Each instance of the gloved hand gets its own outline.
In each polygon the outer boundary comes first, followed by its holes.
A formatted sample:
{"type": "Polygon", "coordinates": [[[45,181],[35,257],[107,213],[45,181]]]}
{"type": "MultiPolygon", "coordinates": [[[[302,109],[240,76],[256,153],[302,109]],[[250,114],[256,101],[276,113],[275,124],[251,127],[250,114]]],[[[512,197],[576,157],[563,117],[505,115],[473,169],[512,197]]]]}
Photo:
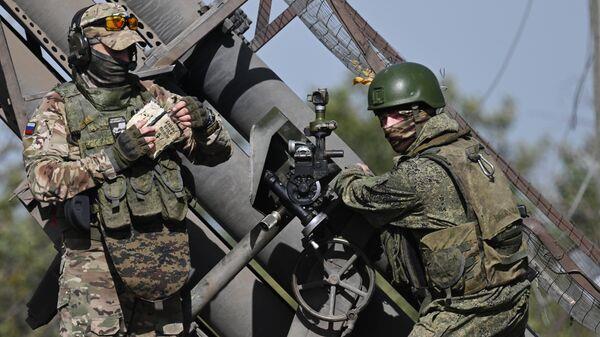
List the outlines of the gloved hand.
{"type": "Polygon", "coordinates": [[[206,130],[211,125],[212,125],[215,119],[214,115],[209,109],[204,107],[193,97],[183,97],[172,109],[172,115],[183,128],[189,127],[206,130]]]}
{"type": "Polygon", "coordinates": [[[154,142],[156,139],[154,136],[155,132],[155,128],[151,126],[143,127],[147,120],[143,120],[127,129],[118,136],[115,143],[105,151],[117,173],[131,166],[131,164],[143,156],[151,152],[155,146],[154,142]]]}

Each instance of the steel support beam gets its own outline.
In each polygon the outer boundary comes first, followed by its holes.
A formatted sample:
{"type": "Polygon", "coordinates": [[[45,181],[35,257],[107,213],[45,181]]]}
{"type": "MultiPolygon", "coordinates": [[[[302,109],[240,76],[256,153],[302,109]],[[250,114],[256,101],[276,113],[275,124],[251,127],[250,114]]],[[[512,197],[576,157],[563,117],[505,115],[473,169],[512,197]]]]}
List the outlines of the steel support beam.
{"type": "Polygon", "coordinates": [[[366,21],[347,1],[335,3],[343,10],[346,20],[352,20],[354,26],[358,27],[358,31],[362,33],[374,47],[386,57],[392,64],[404,62],[404,60],[394,48],[376,31],[366,21]]]}
{"type": "Polygon", "coordinates": [[[191,49],[209,33],[214,29],[220,25],[223,21],[234,13],[236,9],[243,5],[247,0],[221,0],[214,3],[210,9],[185,29],[175,38],[166,45],[159,46],[147,59],[144,68],[159,68],[169,66],[180,59],[183,55],[191,49]]]}
{"type": "MultiPolygon", "coordinates": [[[[68,49],[66,41],[66,37],[70,20],[62,22],[62,20],[51,22],[55,27],[50,31],[38,24],[39,20],[51,20],[57,17],[63,18],[62,11],[68,11],[72,8],[74,14],[81,7],[70,7],[70,5],[76,5],[84,1],[65,0],[58,8],[45,8],[45,10],[39,7],[45,7],[42,3],[37,3],[33,7],[30,0],[1,0],[3,6],[22,25],[27,32],[27,43],[33,53],[41,57],[41,51],[37,48],[32,48],[33,39],[37,40],[38,44],[43,47],[54,60],[67,72],[69,71],[67,56],[68,49]],[[56,29],[60,27],[64,27],[64,32],[59,33],[56,29]],[[39,13],[44,15],[38,16],[39,13]]],[[[42,58],[39,60],[45,63],[42,58]]]]}
{"type": "Polygon", "coordinates": [[[275,19],[269,23],[270,18],[271,0],[261,0],[257,21],[257,25],[255,35],[251,43],[251,49],[256,52],[289,24],[298,14],[299,8],[306,8],[310,2],[315,0],[297,0],[292,3],[275,19]]]}
{"type": "Polygon", "coordinates": [[[2,24],[0,24],[0,107],[2,108],[1,115],[2,119],[17,136],[21,138],[21,130],[24,130],[27,119],[27,108],[21,90],[8,45],[2,24]]]}
{"type": "Polygon", "coordinates": [[[348,11],[345,6],[346,0],[327,0],[342,23],[364,55],[369,65],[374,72],[378,72],[384,69],[386,66],[385,62],[379,57],[364,34],[352,19],[348,11]]]}
{"type": "Polygon", "coordinates": [[[263,35],[265,30],[268,25],[270,21],[270,16],[272,4],[272,0],[260,0],[256,23],[255,36],[263,35]]]}

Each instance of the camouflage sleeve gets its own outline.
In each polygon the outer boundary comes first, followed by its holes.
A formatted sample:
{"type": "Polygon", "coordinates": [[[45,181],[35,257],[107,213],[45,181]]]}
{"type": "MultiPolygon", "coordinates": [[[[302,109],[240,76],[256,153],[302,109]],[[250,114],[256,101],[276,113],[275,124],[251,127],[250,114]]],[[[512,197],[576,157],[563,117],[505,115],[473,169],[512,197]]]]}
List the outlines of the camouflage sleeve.
{"type": "Polygon", "coordinates": [[[69,132],[65,117],[63,98],[57,92],[50,92],[44,98],[27,125],[23,138],[24,151],[23,155],[27,178],[33,195],[37,200],[47,202],[61,202],[97,185],[101,180],[114,178],[116,173],[108,158],[103,151],[99,153],[82,159],[76,144],[69,143],[67,136],[69,132]]]}
{"type": "Polygon", "coordinates": [[[404,215],[421,205],[421,202],[410,186],[409,182],[399,174],[392,172],[379,176],[365,173],[361,168],[354,166],[341,171],[335,182],[333,188],[347,206],[363,214],[373,226],[379,227],[389,223],[400,218],[404,215]]]}
{"type": "MultiPolygon", "coordinates": [[[[177,141],[177,149],[185,155],[193,164],[197,165],[214,166],[226,161],[231,157],[232,151],[231,139],[228,132],[223,127],[222,121],[219,116],[215,113],[215,122],[205,130],[193,130],[189,128],[186,129],[181,139],[177,141]]],[[[175,94],[152,82],[141,82],[164,109],[169,110],[183,97],[175,94]]]]}
{"type": "Polygon", "coordinates": [[[171,109],[182,96],[173,93],[161,86],[157,84],[152,81],[142,81],[141,83],[144,88],[151,94],[159,105],[167,111],[171,109]]]}

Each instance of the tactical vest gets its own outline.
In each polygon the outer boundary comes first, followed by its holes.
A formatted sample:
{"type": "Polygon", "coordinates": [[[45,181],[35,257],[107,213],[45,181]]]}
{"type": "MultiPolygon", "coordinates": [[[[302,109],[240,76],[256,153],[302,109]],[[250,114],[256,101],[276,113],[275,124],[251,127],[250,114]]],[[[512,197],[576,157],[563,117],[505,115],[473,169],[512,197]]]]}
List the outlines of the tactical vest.
{"type": "MultiPolygon", "coordinates": [[[[140,159],[131,167],[118,174],[115,179],[103,182],[97,190],[93,209],[101,226],[103,237],[116,270],[126,285],[142,299],[155,300],[166,298],[174,294],[185,284],[190,270],[188,238],[184,227],[181,223],[187,212],[187,198],[180,170],[180,161],[175,151],[167,149],[155,161],[148,158],[140,159]]],[[[73,83],[65,83],[54,89],[64,98],[66,117],[71,140],[77,143],[83,159],[112,145],[118,135],[116,131],[124,129],[124,124],[153,97],[139,85],[124,96],[126,103],[109,106],[99,106],[73,83]]],[[[98,88],[102,95],[119,95],[120,93],[98,88]]]]}
{"type": "MultiPolygon", "coordinates": [[[[429,159],[442,167],[452,180],[461,197],[468,221],[457,226],[434,231],[423,236],[418,242],[421,266],[408,266],[406,273],[419,268],[424,271],[426,287],[449,298],[454,295],[465,295],[514,282],[525,274],[527,265],[527,249],[521,235],[522,220],[513,197],[508,180],[503,173],[495,169],[495,164],[485,153],[484,147],[475,140],[468,137],[463,137],[447,145],[431,148],[419,154],[419,157],[429,159]]],[[[421,195],[421,199],[426,199],[428,195],[421,195]]],[[[411,281],[416,278],[408,275],[411,281]]]]}

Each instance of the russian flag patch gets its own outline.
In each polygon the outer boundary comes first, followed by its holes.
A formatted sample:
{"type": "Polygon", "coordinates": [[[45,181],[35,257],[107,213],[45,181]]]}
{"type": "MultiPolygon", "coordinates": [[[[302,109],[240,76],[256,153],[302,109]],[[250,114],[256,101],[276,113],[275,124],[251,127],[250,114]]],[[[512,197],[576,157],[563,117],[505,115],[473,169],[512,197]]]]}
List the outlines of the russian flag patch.
{"type": "Polygon", "coordinates": [[[33,134],[36,128],[37,124],[34,122],[31,122],[27,123],[24,134],[29,136],[33,134]]]}

